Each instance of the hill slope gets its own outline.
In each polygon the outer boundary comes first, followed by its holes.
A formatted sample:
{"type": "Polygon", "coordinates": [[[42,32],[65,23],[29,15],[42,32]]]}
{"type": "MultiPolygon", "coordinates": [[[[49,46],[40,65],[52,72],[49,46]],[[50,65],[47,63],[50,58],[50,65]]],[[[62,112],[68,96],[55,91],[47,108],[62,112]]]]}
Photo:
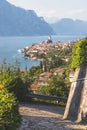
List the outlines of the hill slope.
{"type": "Polygon", "coordinates": [[[67,18],[63,18],[65,19],[62,19],[55,23],[51,25],[51,26],[56,34],[65,35],[87,35],[87,22],[79,20],[74,20],[67,18]]]}
{"type": "Polygon", "coordinates": [[[46,23],[42,17],[38,17],[36,13],[32,10],[25,10],[21,8],[15,6],[11,4],[5,0],[0,0],[0,36],[19,36],[40,35],[49,35],[54,34],[54,31],[53,30],[48,23],[46,23]]]}

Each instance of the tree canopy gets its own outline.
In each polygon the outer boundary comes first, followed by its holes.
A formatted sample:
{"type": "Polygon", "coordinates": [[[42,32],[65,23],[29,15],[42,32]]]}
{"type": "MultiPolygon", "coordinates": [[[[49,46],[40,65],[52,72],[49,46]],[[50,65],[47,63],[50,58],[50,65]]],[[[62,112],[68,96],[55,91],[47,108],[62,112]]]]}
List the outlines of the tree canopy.
{"type": "Polygon", "coordinates": [[[76,42],[73,48],[72,53],[72,58],[71,69],[75,70],[78,66],[79,67],[83,64],[87,63],[87,38],[83,38],[85,39],[82,39],[76,42]]]}
{"type": "Polygon", "coordinates": [[[64,76],[60,76],[62,75],[58,76],[53,76],[50,80],[47,86],[45,85],[41,87],[38,91],[38,93],[46,94],[47,95],[52,96],[50,95],[54,96],[67,97],[68,95],[68,89],[64,76]]]}

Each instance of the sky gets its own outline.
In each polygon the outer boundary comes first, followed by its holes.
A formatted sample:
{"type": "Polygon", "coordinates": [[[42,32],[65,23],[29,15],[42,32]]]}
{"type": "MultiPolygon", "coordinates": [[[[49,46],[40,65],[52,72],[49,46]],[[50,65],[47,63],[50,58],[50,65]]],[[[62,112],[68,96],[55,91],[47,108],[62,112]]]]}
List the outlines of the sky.
{"type": "Polygon", "coordinates": [[[32,10],[33,10],[38,14],[36,15],[44,17],[45,20],[50,23],[55,22],[62,18],[71,18],[75,20],[78,19],[87,21],[87,0],[6,0],[13,4],[19,7],[21,7],[25,9],[32,10]]]}

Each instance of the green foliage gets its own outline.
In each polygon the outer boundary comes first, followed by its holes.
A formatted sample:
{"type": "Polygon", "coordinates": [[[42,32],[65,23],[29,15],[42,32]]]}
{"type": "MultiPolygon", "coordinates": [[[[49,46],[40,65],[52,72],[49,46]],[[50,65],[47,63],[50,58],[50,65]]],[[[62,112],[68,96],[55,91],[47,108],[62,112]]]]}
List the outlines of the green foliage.
{"type": "Polygon", "coordinates": [[[51,58],[46,58],[42,60],[44,61],[41,61],[40,66],[42,70],[44,70],[44,72],[49,71],[54,68],[56,68],[60,66],[63,66],[65,63],[60,57],[56,56],[53,55],[51,58]],[[45,69],[43,69],[43,68],[44,68],[45,69]]]}
{"type": "Polygon", "coordinates": [[[13,92],[15,96],[16,96],[19,101],[23,101],[26,100],[26,95],[28,92],[29,82],[23,79],[22,79],[21,75],[22,74],[18,75],[12,72],[3,72],[1,76],[0,74],[0,79],[1,85],[2,83],[9,92],[13,92]]]}
{"type": "Polygon", "coordinates": [[[41,70],[40,66],[34,66],[30,68],[28,73],[31,81],[33,84],[33,82],[37,82],[37,80],[39,76],[40,72],[41,74],[41,70]]]}
{"type": "Polygon", "coordinates": [[[63,97],[67,97],[68,95],[68,90],[65,80],[64,76],[60,76],[56,77],[58,76],[53,76],[50,81],[48,85],[47,86],[43,86],[39,89],[39,93],[45,94],[48,95],[58,96],[63,97]]]}
{"type": "Polygon", "coordinates": [[[0,83],[4,85],[5,87],[6,88],[8,89],[13,86],[10,86],[10,83],[14,82],[17,77],[17,75],[12,72],[5,71],[1,74],[0,75],[0,83]]]}
{"type": "Polygon", "coordinates": [[[9,71],[10,73],[10,71],[16,73],[20,71],[20,65],[18,61],[17,60],[13,63],[7,63],[6,60],[5,58],[0,66],[0,72],[2,72],[9,71]]]}
{"type": "Polygon", "coordinates": [[[17,77],[14,82],[13,84],[13,82],[9,84],[13,87],[11,87],[9,88],[9,92],[14,92],[14,94],[17,98],[19,101],[26,101],[27,100],[26,96],[28,93],[28,86],[27,82],[25,82],[19,77],[17,77]]]}
{"type": "Polygon", "coordinates": [[[64,61],[59,57],[55,56],[53,56],[51,62],[51,69],[64,65],[64,61]]]}
{"type": "Polygon", "coordinates": [[[25,71],[22,73],[19,68],[18,66],[17,68],[17,64],[15,65],[8,66],[10,65],[8,64],[4,63],[6,64],[2,64],[1,67],[3,69],[1,69],[0,80],[0,84],[4,85],[4,86],[9,92],[13,92],[15,96],[16,96],[19,101],[23,101],[26,100],[26,96],[28,92],[28,88],[30,83],[29,80],[29,78],[26,78],[30,76],[28,75],[27,71],[25,71]],[[4,67],[2,67],[2,66],[6,66],[4,67]]]}
{"type": "Polygon", "coordinates": [[[0,92],[0,130],[17,130],[15,129],[19,126],[21,119],[18,109],[18,103],[16,99],[17,98],[14,98],[13,94],[9,93],[8,92],[7,90],[3,89],[1,89],[0,92]]]}
{"type": "Polygon", "coordinates": [[[76,43],[75,44],[72,51],[72,58],[71,69],[75,70],[76,68],[81,66],[83,64],[87,63],[87,38],[85,38],[80,40],[76,43]]]}

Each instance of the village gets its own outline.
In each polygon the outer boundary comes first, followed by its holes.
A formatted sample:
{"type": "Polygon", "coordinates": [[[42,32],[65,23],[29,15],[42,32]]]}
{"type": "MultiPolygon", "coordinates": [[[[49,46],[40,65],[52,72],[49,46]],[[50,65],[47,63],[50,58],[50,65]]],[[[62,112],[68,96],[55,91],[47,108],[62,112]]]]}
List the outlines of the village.
{"type": "MultiPolygon", "coordinates": [[[[47,59],[43,57],[43,56],[48,54],[52,52],[52,50],[56,50],[58,52],[62,51],[63,52],[67,50],[68,52],[68,50],[71,51],[74,44],[74,42],[63,42],[57,41],[59,42],[53,42],[51,36],[49,36],[48,39],[40,43],[34,44],[32,46],[28,46],[23,49],[24,51],[25,57],[29,58],[33,60],[40,60],[42,63],[42,73],[40,73],[38,77],[37,82],[36,82],[32,84],[31,85],[30,89],[34,92],[32,93],[37,93],[37,90],[43,86],[48,85],[48,83],[52,77],[53,76],[60,76],[65,74],[66,72],[66,67],[61,67],[61,64],[60,67],[53,67],[51,70],[50,63],[51,65],[51,60],[53,61],[52,57],[47,58],[47,59]],[[45,60],[45,66],[43,62],[43,61],[45,60]]],[[[69,62],[69,61],[71,57],[67,56],[68,55],[63,55],[62,57],[61,55],[61,60],[66,63],[69,62]]],[[[72,79],[74,76],[74,72],[70,72],[69,76],[69,80],[72,81],[72,79]]],[[[55,58],[56,56],[56,58],[60,56],[54,53],[55,54],[53,54],[55,58]]]]}
{"type": "Polygon", "coordinates": [[[33,44],[32,46],[28,46],[23,49],[26,57],[28,57],[32,59],[38,59],[38,57],[39,57],[43,54],[47,54],[48,53],[52,50],[55,49],[59,51],[60,50],[68,50],[72,48],[74,44],[74,40],[73,42],[63,42],[57,41],[59,42],[53,42],[51,38],[51,36],[49,36],[47,40],[43,41],[40,43],[33,44]]]}

